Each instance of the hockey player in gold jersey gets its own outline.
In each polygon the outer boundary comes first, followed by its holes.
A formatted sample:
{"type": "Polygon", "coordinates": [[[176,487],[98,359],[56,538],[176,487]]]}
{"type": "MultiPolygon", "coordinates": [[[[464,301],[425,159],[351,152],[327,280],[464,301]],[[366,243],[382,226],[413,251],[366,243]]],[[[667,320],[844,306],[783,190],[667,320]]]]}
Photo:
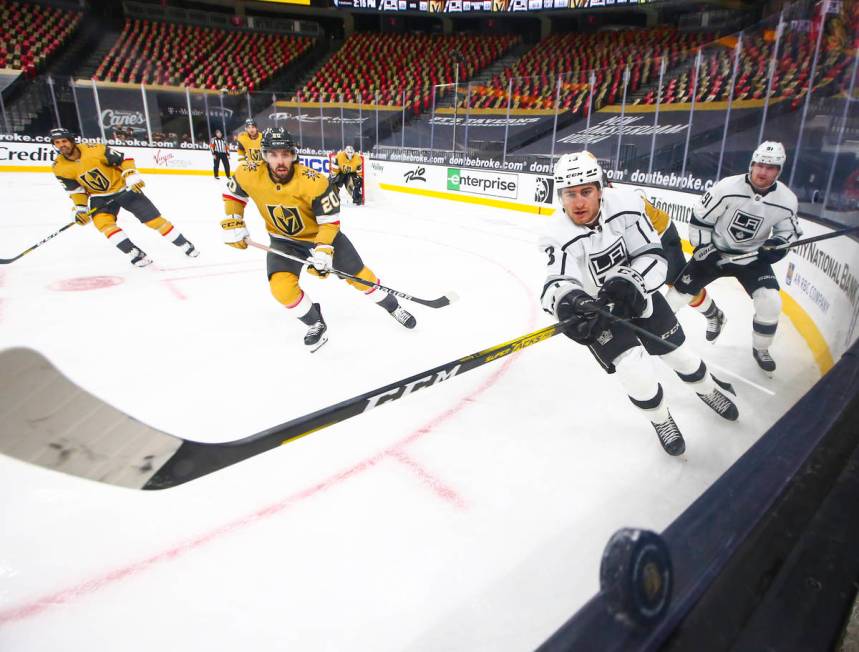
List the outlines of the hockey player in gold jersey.
{"type": "Polygon", "coordinates": [[[363,174],[362,157],[355,152],[351,145],[336,154],[331,164],[330,176],[333,184],[339,189],[345,185],[355,205],[361,205],[363,201],[363,174]]]}
{"type": "Polygon", "coordinates": [[[75,218],[78,224],[84,225],[92,221],[100,232],[124,254],[128,256],[133,266],[142,267],[151,264],[152,260],[128,238],[115,221],[120,208],[128,210],[141,222],[171,240],[173,244],[189,257],[196,257],[199,253],[192,243],[179,233],[142,192],[144,181],[134,166],[134,160],[102,144],[89,144],[77,143],[74,134],[64,127],[50,131],[50,139],[59,154],[53,164],[53,172],[71,198],[74,204],[75,218]]]}
{"type": "MultiPolygon", "coordinates": [[[[244,220],[244,209],[249,200],[253,200],[265,222],[272,248],[308,261],[307,271],[323,278],[333,269],[357,276],[369,282],[379,283],[375,273],[365,265],[352,243],[340,229],[338,193],[324,176],[297,162],[297,147],[291,135],[284,128],[267,129],[262,137],[262,164],[241,166],[229,183],[223,195],[226,217],[221,223],[226,244],[242,249],[247,248],[248,233],[244,220]]],[[[313,303],[300,286],[299,277],[303,264],[269,253],[267,257],[267,272],[273,297],[309,327],[303,341],[312,353],[327,341],[327,327],[318,303],[313,303]]],[[[396,297],[376,288],[369,288],[347,278],[347,283],[371,298],[405,328],[415,328],[416,319],[398,304],[396,297]]]]}
{"type": "Polygon", "coordinates": [[[257,164],[262,161],[261,150],[261,135],[254,120],[249,117],[245,122],[245,131],[241,133],[237,136],[237,144],[239,161],[240,165],[246,163],[257,164]]]}

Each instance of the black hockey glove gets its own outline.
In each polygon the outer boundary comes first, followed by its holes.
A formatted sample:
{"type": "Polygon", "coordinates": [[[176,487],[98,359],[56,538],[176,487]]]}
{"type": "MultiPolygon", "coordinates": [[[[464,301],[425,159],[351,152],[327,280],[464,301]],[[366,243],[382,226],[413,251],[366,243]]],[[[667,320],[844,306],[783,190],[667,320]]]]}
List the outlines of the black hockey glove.
{"type": "Polygon", "coordinates": [[[775,237],[766,240],[758,252],[758,260],[769,264],[773,264],[783,259],[788,254],[788,249],[775,249],[775,247],[786,245],[787,241],[780,237],[775,237]]]}
{"type": "Polygon", "coordinates": [[[639,318],[647,308],[647,295],[643,279],[639,273],[632,268],[621,266],[609,273],[600,290],[598,296],[599,302],[609,307],[612,314],[621,319],[639,318]]]}
{"type": "Polygon", "coordinates": [[[706,244],[700,245],[694,249],[692,256],[694,260],[701,261],[710,260],[710,262],[714,262],[719,259],[720,253],[713,243],[706,244]]]}
{"type": "Polygon", "coordinates": [[[602,308],[598,301],[582,290],[573,290],[562,297],[557,308],[557,316],[561,321],[565,321],[569,318],[573,318],[564,331],[567,336],[580,344],[589,345],[595,342],[597,337],[606,327],[606,318],[599,312],[602,308]]]}

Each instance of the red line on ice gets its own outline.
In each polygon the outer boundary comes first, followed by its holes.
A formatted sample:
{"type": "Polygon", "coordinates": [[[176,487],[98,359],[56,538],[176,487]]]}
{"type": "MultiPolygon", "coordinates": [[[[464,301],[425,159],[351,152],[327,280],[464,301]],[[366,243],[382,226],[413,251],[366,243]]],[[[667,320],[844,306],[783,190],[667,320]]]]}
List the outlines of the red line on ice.
{"type": "Polygon", "coordinates": [[[401,463],[411,471],[437,495],[442,500],[460,509],[465,509],[466,505],[464,499],[457,493],[455,489],[449,486],[440,479],[428,471],[425,467],[412,457],[405,452],[400,445],[388,450],[389,456],[401,463]]]}
{"type": "MultiPolygon", "coordinates": [[[[27,603],[0,611],[0,626],[17,622],[37,615],[54,606],[66,604],[110,586],[119,581],[140,573],[160,563],[173,560],[225,536],[282,513],[298,503],[322,493],[376,466],[379,462],[391,457],[402,462],[418,473],[418,477],[428,482],[435,478],[429,474],[422,475],[417,464],[413,466],[405,460],[411,460],[403,452],[403,448],[423,438],[440,425],[456,415],[483,393],[497,383],[518,357],[518,353],[505,358],[499,367],[475,389],[448,409],[439,414],[388,448],[322,481],[240,518],[137,562],[118,568],[80,583],[69,588],[45,595],[27,603]]],[[[534,295],[526,285],[508,269],[503,269],[524,287],[531,305],[529,329],[533,329],[536,322],[536,313],[534,295]]],[[[445,491],[444,484],[432,488],[437,491],[445,491]]],[[[445,500],[454,500],[459,495],[454,493],[445,500]]]]}

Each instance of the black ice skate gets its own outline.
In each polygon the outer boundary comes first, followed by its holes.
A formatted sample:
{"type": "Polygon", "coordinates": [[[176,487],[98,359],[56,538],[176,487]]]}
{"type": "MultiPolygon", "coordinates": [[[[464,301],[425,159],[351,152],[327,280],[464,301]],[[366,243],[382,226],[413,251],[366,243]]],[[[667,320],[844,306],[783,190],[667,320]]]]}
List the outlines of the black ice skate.
{"type": "Polygon", "coordinates": [[[143,251],[136,248],[132,248],[128,254],[130,258],[130,262],[137,267],[145,267],[149,265],[153,262],[143,251]]]}
{"type": "Polygon", "coordinates": [[[323,346],[328,340],[326,333],[327,327],[318,304],[313,304],[313,308],[318,316],[318,320],[311,323],[304,337],[304,343],[308,348],[309,352],[313,353],[323,346]]]}
{"type": "Polygon", "coordinates": [[[416,320],[414,316],[403,308],[399,306],[388,313],[399,323],[410,330],[416,327],[416,320]]]}
{"type": "Polygon", "coordinates": [[[712,316],[705,315],[707,321],[706,330],[706,338],[708,342],[715,343],[722,331],[727,321],[724,313],[713,304],[714,312],[712,316]]]}
{"type": "Polygon", "coordinates": [[[720,416],[725,419],[731,421],[737,421],[739,414],[738,409],[735,404],[727,394],[737,395],[730,383],[724,382],[711,375],[712,379],[719,386],[708,394],[697,394],[701,400],[720,416]]]}
{"type": "Polygon", "coordinates": [[[753,349],[753,357],[763,372],[771,378],[776,368],[776,365],[774,361],[771,357],[767,349],[753,349]]]}
{"type": "Polygon", "coordinates": [[[185,254],[185,255],[191,258],[195,258],[199,256],[199,251],[190,241],[186,241],[186,243],[180,247],[185,254]]]}
{"type": "Polygon", "coordinates": [[[660,442],[663,448],[669,455],[676,456],[683,454],[685,451],[685,442],[682,435],[673,419],[669,413],[667,420],[661,423],[651,422],[658,436],[660,442]]]}

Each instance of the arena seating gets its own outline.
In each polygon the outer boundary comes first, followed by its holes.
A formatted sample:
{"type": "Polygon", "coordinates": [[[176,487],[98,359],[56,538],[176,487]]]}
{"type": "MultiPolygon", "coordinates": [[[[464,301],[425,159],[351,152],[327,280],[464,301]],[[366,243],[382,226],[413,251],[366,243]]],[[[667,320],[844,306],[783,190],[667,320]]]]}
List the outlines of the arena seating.
{"type": "MultiPolygon", "coordinates": [[[[807,34],[786,32],[782,39],[772,80],[771,98],[790,100],[793,108],[797,107],[807,90],[815,43],[807,34]]],[[[775,45],[774,41],[765,39],[761,33],[750,33],[744,40],[733,96],[733,100],[760,100],[766,96],[767,90],[769,65],[775,45]]],[[[733,69],[733,49],[715,46],[704,49],[696,93],[696,102],[728,101],[733,69]]],[[[834,79],[842,74],[850,60],[843,49],[825,39],[818,60],[818,74],[824,79],[834,79]]],[[[690,102],[694,72],[691,67],[676,78],[666,88],[662,99],[663,103],[690,102]]],[[[643,99],[643,103],[656,103],[655,90],[651,89],[643,99]]],[[[818,76],[817,83],[823,80],[818,76]]]]}
{"type": "Polygon", "coordinates": [[[258,90],[261,85],[311,46],[311,38],[224,30],[139,19],[127,19],[122,33],[114,46],[99,66],[92,78],[102,81],[160,84],[210,89],[226,89],[233,92],[258,90]]]}
{"type": "Polygon", "coordinates": [[[566,73],[562,79],[560,93],[560,107],[576,112],[587,110],[588,71],[595,70],[594,108],[616,102],[622,92],[623,66],[628,63],[630,67],[630,93],[657,78],[659,70],[659,57],[666,56],[669,71],[688,57],[689,53],[713,36],[706,34],[684,34],[672,29],[661,29],[585,34],[572,33],[553,35],[542,41],[484,87],[473,87],[468,105],[477,108],[505,108],[508,102],[507,93],[512,80],[512,94],[511,109],[546,109],[554,107],[559,73],[566,73]]]}
{"type": "MultiPolygon", "coordinates": [[[[455,80],[455,65],[450,52],[457,49],[466,59],[460,70],[460,80],[464,80],[483,70],[521,39],[516,36],[485,36],[459,35],[447,36],[411,35],[384,33],[359,33],[349,37],[339,51],[322,67],[296,96],[296,100],[311,102],[342,101],[371,103],[375,101],[377,90],[379,105],[400,105],[405,90],[405,102],[416,114],[430,109],[432,101],[432,88],[439,84],[453,84],[455,80]]],[[[438,91],[436,101],[453,90],[452,86],[438,91]]]]}
{"type": "MultiPolygon", "coordinates": [[[[627,101],[631,104],[656,104],[660,57],[666,56],[666,72],[660,104],[690,102],[694,78],[694,51],[713,36],[708,34],[691,35],[663,29],[632,32],[605,32],[587,35],[573,34],[556,35],[544,40],[486,86],[471,88],[470,96],[461,102],[461,107],[482,108],[506,108],[508,104],[508,87],[512,88],[511,109],[553,109],[558,91],[558,74],[562,73],[559,99],[561,110],[587,115],[589,94],[588,71],[594,69],[595,77],[593,109],[620,102],[623,90],[623,70],[626,63],[631,67],[627,101]]],[[[772,87],[772,98],[789,98],[795,108],[807,89],[814,44],[807,34],[786,31],[782,40],[772,87]]],[[[768,72],[774,41],[759,31],[745,34],[733,100],[762,99],[766,94],[768,72]]],[[[725,39],[703,47],[696,97],[699,102],[727,101],[733,69],[733,39],[725,39]]],[[[851,45],[846,36],[839,42],[833,37],[825,39],[818,65],[824,79],[842,76],[850,61],[847,50],[851,45]]],[[[841,30],[845,34],[855,34],[859,18],[853,17],[841,30]]]]}
{"type": "Polygon", "coordinates": [[[33,77],[43,65],[48,57],[55,53],[77,28],[81,20],[82,12],[11,1],[7,0],[0,0],[0,67],[22,70],[25,76],[33,77]]]}

